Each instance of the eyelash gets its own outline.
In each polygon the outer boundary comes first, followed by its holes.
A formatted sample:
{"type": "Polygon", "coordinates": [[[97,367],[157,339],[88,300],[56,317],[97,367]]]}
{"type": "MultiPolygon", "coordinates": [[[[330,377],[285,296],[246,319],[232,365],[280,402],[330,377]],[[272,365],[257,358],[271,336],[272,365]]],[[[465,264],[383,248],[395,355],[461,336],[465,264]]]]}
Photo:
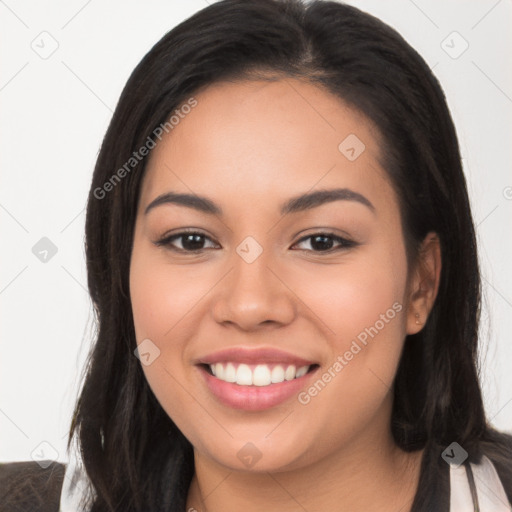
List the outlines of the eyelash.
{"type": "MultiPolygon", "coordinates": [[[[306,249],[301,249],[319,254],[331,254],[338,251],[356,247],[358,243],[342,237],[330,232],[318,232],[304,237],[297,241],[295,245],[314,237],[321,236],[334,239],[335,241],[340,243],[340,246],[323,251],[317,251],[306,249]]],[[[187,235],[198,235],[203,237],[209,239],[207,235],[198,231],[183,231],[163,238],[154,243],[158,246],[165,246],[175,252],[190,254],[200,254],[208,250],[208,248],[204,249],[191,250],[181,249],[173,246],[171,242],[175,239],[182,238],[187,235]]]]}

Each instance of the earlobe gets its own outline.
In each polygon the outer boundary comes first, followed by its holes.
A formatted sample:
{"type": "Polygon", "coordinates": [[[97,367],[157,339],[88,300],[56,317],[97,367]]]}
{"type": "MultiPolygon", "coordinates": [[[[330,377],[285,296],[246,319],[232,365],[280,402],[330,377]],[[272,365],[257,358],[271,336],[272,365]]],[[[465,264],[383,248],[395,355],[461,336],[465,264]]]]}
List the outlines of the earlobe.
{"type": "Polygon", "coordinates": [[[414,276],[411,282],[409,298],[409,304],[407,322],[407,334],[415,334],[421,330],[426,323],[431,310],[433,306],[438,292],[441,272],[441,243],[437,234],[431,231],[425,238],[420,249],[415,267],[414,276]]]}

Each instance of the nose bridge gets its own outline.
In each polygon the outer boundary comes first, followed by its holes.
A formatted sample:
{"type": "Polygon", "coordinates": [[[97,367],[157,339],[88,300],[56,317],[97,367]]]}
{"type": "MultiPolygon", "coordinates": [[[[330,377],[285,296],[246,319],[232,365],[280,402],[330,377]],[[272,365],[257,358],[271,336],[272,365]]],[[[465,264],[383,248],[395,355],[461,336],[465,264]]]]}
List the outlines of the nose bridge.
{"type": "Polygon", "coordinates": [[[238,324],[242,327],[247,329],[268,321],[274,321],[280,323],[290,322],[294,312],[292,300],[286,286],[276,277],[273,262],[272,251],[261,243],[253,236],[247,236],[236,247],[232,255],[231,264],[232,269],[226,277],[226,281],[214,307],[214,311],[217,321],[223,322],[228,321],[238,324]]]}
{"type": "MultiPolygon", "coordinates": [[[[272,264],[272,250],[265,244],[265,240],[260,243],[254,236],[247,236],[236,246],[232,261],[234,267],[233,272],[233,279],[246,284],[251,284],[251,288],[261,286],[269,291],[273,288],[272,284],[268,282],[275,278],[270,271],[268,267],[272,264]]],[[[262,240],[261,235],[258,239],[262,240]]]]}
{"type": "Polygon", "coordinates": [[[233,269],[231,278],[232,284],[231,295],[242,293],[246,296],[254,295],[254,297],[260,296],[258,300],[263,300],[262,292],[266,301],[275,291],[275,277],[272,273],[269,268],[272,264],[272,256],[270,248],[264,246],[264,242],[260,243],[254,236],[247,236],[236,246],[232,259],[233,269]]]}

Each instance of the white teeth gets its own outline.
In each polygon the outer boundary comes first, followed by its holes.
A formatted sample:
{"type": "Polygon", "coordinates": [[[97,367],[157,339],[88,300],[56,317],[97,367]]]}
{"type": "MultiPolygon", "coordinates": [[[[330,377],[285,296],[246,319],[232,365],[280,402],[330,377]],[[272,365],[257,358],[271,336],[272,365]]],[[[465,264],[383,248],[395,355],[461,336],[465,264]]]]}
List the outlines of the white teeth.
{"type": "Polygon", "coordinates": [[[271,382],[271,373],[269,368],[265,365],[258,365],[254,370],[252,379],[254,385],[259,386],[268,386],[271,382]]]}
{"type": "Polygon", "coordinates": [[[215,366],[215,376],[220,379],[223,380],[224,380],[224,368],[222,364],[221,363],[217,363],[215,366]]]}
{"type": "Polygon", "coordinates": [[[285,374],[284,370],[282,366],[278,365],[273,368],[271,375],[271,382],[274,383],[278,383],[283,382],[285,378],[285,374]]]}
{"type": "Polygon", "coordinates": [[[224,380],[227,382],[236,382],[236,370],[235,366],[231,363],[227,363],[224,374],[224,380]]]}
{"type": "Polygon", "coordinates": [[[244,364],[240,364],[237,369],[236,374],[236,383],[240,385],[252,385],[252,372],[249,366],[244,364]]]}
{"type": "Polygon", "coordinates": [[[296,378],[299,378],[305,375],[307,372],[309,368],[309,366],[305,366],[298,368],[296,374],[296,378]]]}
{"type": "Polygon", "coordinates": [[[234,363],[229,362],[227,363],[217,363],[209,365],[212,374],[221,380],[232,383],[244,386],[248,386],[252,385],[261,387],[292,380],[304,376],[308,371],[311,366],[304,366],[297,369],[295,365],[275,365],[271,371],[268,365],[264,364],[256,365],[252,371],[248,364],[239,364],[237,368],[234,363]]]}
{"type": "Polygon", "coordinates": [[[285,373],[285,379],[288,381],[295,379],[296,369],[295,365],[289,365],[286,370],[285,373]]]}

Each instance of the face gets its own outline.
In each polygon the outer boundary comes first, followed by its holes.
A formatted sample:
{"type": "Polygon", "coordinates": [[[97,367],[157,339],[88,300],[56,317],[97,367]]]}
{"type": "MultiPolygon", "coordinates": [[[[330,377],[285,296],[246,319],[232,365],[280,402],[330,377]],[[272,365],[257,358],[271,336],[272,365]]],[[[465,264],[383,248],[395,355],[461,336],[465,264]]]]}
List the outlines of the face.
{"type": "Polygon", "coordinates": [[[143,372],[162,407],[205,460],[236,470],[275,471],[301,467],[388,435],[392,386],[406,333],[415,332],[407,317],[407,263],[397,197],[379,161],[379,137],[371,123],[334,96],[312,84],[292,79],[271,82],[255,81],[214,84],[194,95],[197,102],[152,151],[141,188],[130,267],[130,289],[137,343],[144,343],[143,372]],[[195,207],[165,194],[184,194],[208,199],[195,207]],[[330,190],[342,190],[337,194],[292,201],[299,196],[330,190]]]}

